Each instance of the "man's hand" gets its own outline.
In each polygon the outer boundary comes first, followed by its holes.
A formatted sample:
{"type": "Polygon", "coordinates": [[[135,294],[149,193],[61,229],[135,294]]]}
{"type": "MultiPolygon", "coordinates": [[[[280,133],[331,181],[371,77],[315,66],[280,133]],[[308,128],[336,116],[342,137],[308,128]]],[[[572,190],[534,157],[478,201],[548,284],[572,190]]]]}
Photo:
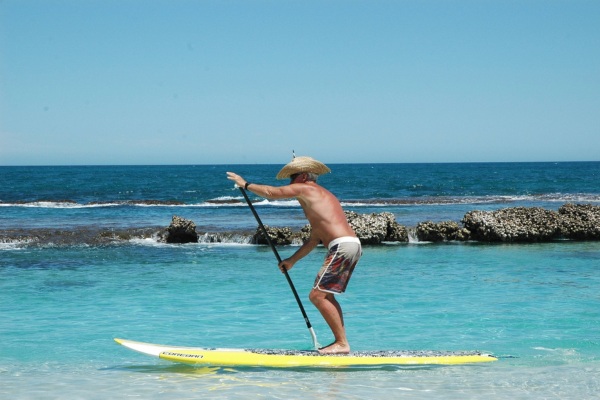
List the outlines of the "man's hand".
{"type": "Polygon", "coordinates": [[[279,267],[282,272],[282,273],[291,269],[295,263],[295,262],[288,258],[284,260],[279,263],[279,267]]]}
{"type": "Polygon", "coordinates": [[[246,183],[246,181],[240,176],[232,172],[227,172],[227,178],[230,180],[234,181],[237,186],[243,188],[246,183]]]}

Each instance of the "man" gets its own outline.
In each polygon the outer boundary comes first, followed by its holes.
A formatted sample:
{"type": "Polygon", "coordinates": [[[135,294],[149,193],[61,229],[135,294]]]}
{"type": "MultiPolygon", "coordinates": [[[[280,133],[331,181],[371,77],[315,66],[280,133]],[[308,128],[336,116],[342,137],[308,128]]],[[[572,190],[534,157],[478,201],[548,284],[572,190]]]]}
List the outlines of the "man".
{"type": "Polygon", "coordinates": [[[342,309],[334,296],[344,292],[354,268],[362,254],[361,244],[354,231],[348,223],[343,210],[337,198],[329,191],[317,184],[317,176],[331,171],[322,163],[309,157],[294,157],[277,175],[277,179],[291,178],[290,184],[278,187],[251,183],[232,172],[227,172],[228,178],[238,185],[260,196],[271,199],[297,198],[312,228],[310,238],[290,257],[282,261],[278,266],[282,271],[291,269],[295,263],[307,255],[320,243],[329,248],[324,263],[316,277],[314,286],[309,295],[310,300],[320,312],[332,331],[335,341],[331,344],[318,350],[322,354],[348,354],[350,350],[345,331],[342,309]]]}

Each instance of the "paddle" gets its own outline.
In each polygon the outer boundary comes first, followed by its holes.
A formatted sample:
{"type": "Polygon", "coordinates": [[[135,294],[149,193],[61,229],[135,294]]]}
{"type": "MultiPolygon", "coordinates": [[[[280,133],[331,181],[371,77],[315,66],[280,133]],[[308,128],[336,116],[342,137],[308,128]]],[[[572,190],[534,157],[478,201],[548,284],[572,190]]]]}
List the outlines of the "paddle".
{"type": "MultiPolygon", "coordinates": [[[[317,340],[316,335],[307,315],[300,299],[293,283],[286,269],[284,267],[284,274],[293,293],[312,337],[313,343],[317,351],[319,347],[317,340]]],[[[239,188],[243,195],[253,214],[266,238],[267,241],[275,255],[279,264],[282,260],[274,245],[269,236],[267,231],[255,209],[250,200],[245,190],[241,186],[239,188]]]]}

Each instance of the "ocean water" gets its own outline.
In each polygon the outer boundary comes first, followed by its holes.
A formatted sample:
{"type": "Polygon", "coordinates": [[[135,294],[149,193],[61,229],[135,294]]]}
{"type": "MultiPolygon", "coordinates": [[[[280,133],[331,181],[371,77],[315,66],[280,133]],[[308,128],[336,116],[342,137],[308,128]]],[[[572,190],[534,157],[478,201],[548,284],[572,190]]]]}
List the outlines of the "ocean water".
{"type": "MultiPolygon", "coordinates": [[[[185,398],[397,398],[434,399],[597,398],[600,387],[600,242],[560,241],[534,244],[408,243],[367,246],[346,293],[340,297],[352,350],[478,350],[499,356],[498,362],[476,365],[330,369],[284,369],[196,367],[175,364],[134,353],[112,342],[114,337],[185,346],[299,349],[312,348],[311,338],[288,285],[269,247],[247,243],[257,223],[224,172],[232,169],[253,182],[279,184],[273,179],[280,165],[217,165],[209,166],[0,167],[0,398],[28,399],[185,398]],[[167,246],[157,240],[157,233],[169,224],[173,214],[194,220],[199,232],[232,234],[222,241],[167,246]]],[[[319,180],[339,197],[346,208],[361,213],[392,211],[400,223],[411,227],[421,221],[460,220],[468,210],[528,206],[557,209],[566,202],[600,204],[600,162],[581,163],[399,164],[331,165],[333,172],[319,180]]],[[[289,272],[321,344],[332,341],[328,328],[306,297],[325,251],[320,246],[289,272]]],[[[297,228],[306,224],[297,202],[254,200],[264,224],[297,228]]],[[[295,251],[294,245],[278,248],[283,257],[295,251]]]]}

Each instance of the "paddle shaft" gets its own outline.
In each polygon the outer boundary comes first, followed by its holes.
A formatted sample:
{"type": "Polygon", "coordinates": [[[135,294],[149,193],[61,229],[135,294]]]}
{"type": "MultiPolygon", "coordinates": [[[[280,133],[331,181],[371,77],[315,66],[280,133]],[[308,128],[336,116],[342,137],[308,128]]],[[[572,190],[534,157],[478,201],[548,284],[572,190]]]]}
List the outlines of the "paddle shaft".
{"type": "MultiPolygon", "coordinates": [[[[296,300],[304,319],[313,339],[313,343],[318,350],[318,345],[315,333],[310,322],[302,303],[289,274],[284,267],[283,272],[296,300]]],[[[266,238],[267,241],[276,257],[279,264],[282,260],[265,227],[262,222],[259,216],[249,198],[245,190],[241,187],[239,187],[258,224],[266,238]]]]}

